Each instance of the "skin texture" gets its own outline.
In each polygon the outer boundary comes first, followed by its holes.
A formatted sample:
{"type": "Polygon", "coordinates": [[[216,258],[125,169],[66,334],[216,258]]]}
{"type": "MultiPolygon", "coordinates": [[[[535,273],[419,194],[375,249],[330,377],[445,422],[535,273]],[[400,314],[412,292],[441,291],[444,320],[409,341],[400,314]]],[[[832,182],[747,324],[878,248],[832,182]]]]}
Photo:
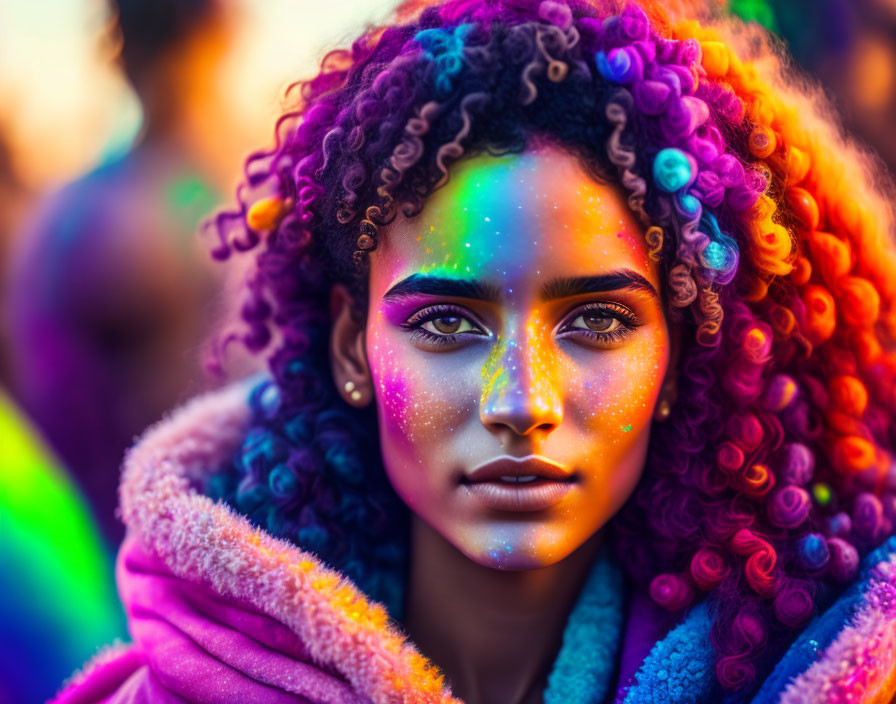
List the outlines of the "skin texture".
{"type": "Polygon", "coordinates": [[[431,196],[421,214],[389,225],[371,259],[369,309],[365,328],[351,321],[346,293],[333,290],[333,372],[345,400],[358,406],[376,402],[384,464],[392,485],[413,513],[411,571],[405,624],[417,645],[441,666],[464,701],[537,702],[562,633],[562,626],[601,543],[602,529],[631,494],[643,471],[651,424],[660,398],[671,401],[669,371],[676,355],[660,296],[661,278],[657,264],[648,257],[641,229],[615,187],[597,183],[569,153],[544,143],[520,155],[468,157],[457,164],[447,185],[431,196]],[[458,480],[478,465],[501,456],[524,457],[534,453],[575,472],[574,488],[550,509],[527,512],[497,511],[482,505],[458,480]],[[603,276],[623,272],[635,273],[646,285],[544,299],[545,285],[562,279],[603,276]],[[389,294],[423,276],[481,282],[496,299],[432,293],[389,294]]]}
{"type": "Polygon", "coordinates": [[[573,156],[548,145],[519,155],[473,157],[458,164],[449,183],[430,198],[419,217],[393,222],[371,259],[369,308],[361,378],[354,381],[375,393],[384,462],[392,485],[412,510],[472,560],[495,569],[529,569],[554,563],[571,553],[610,519],[629,496],[642,473],[652,418],[670,359],[670,337],[660,298],[642,289],[630,288],[544,300],[543,287],[562,279],[632,272],[660,292],[659,267],[648,257],[640,229],[616,189],[595,182],[573,156]],[[458,481],[481,463],[506,455],[518,457],[537,454],[574,471],[578,481],[563,500],[545,511],[511,513],[484,508],[458,481]],[[496,301],[432,294],[386,295],[393,287],[415,275],[477,281],[495,290],[496,301]],[[596,339],[589,326],[606,337],[596,339]]]}

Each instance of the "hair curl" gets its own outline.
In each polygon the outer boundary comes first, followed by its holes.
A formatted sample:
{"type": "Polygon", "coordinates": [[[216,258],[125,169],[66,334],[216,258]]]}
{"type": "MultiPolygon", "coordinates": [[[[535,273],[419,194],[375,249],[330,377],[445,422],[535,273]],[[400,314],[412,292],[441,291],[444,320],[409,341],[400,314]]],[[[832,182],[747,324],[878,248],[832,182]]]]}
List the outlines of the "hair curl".
{"type": "Polygon", "coordinates": [[[329,288],[340,281],[353,291],[359,320],[366,310],[366,259],[384,227],[400,214],[419,214],[429,194],[448,180],[451,164],[466,154],[522,152],[536,139],[550,139],[580,158],[597,178],[619,182],[644,225],[650,252],[662,264],[672,314],[684,330],[675,413],[653,431],[647,469],[635,493],[612,523],[614,543],[630,575],[667,609],[682,609],[706,593],[712,600],[718,681],[727,689],[751,688],[760,670],[841,584],[854,577],[859,557],[892,533],[896,512],[893,409],[896,402],[896,256],[890,235],[892,214],[869,176],[868,159],[842,139],[803,84],[787,81],[764,33],[716,16],[680,22],[653,3],[545,0],[448,0],[441,4],[407,3],[392,26],[368,29],[349,49],[330,53],[316,78],[295,85],[296,104],[277,123],[275,147],[249,156],[235,209],[221,213],[207,225],[217,238],[216,257],[254,249],[255,267],[247,286],[239,339],[253,351],[275,347],[269,359],[273,379],[252,395],[255,423],[233,465],[208,487],[272,532],[318,552],[399,614],[407,536],[406,517],[382,470],[372,409],[352,410],[334,391],[327,353],[329,288]]]}

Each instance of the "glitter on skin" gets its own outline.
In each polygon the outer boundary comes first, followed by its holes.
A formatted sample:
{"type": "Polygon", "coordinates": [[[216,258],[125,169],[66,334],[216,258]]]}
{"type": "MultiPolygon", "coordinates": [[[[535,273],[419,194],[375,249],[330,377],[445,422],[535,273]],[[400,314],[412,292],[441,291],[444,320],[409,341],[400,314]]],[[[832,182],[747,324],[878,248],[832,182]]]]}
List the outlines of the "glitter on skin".
{"type": "Polygon", "coordinates": [[[574,551],[610,519],[633,491],[642,471],[653,412],[670,356],[669,334],[659,298],[635,287],[547,300],[542,295],[546,284],[555,280],[633,271],[659,291],[661,282],[657,264],[649,259],[641,231],[619,191],[593,181],[569,154],[544,145],[521,155],[467,157],[453,167],[449,183],[430,197],[422,213],[411,220],[400,218],[385,230],[371,260],[366,349],[376,392],[382,450],[389,479],[407,506],[463,552],[479,563],[505,569],[526,569],[554,563],[574,551]],[[457,481],[479,464],[504,455],[522,456],[535,453],[573,469],[582,479],[562,501],[548,510],[525,514],[498,512],[482,507],[457,481]],[[598,302],[623,307],[635,314],[638,326],[620,340],[598,343],[568,329],[582,314],[581,306],[598,302]],[[384,300],[385,293],[411,276],[482,282],[495,291],[496,301],[416,292],[384,300]],[[406,325],[413,315],[433,306],[449,307],[448,315],[470,321],[454,344],[441,346],[414,335],[406,325]]]}

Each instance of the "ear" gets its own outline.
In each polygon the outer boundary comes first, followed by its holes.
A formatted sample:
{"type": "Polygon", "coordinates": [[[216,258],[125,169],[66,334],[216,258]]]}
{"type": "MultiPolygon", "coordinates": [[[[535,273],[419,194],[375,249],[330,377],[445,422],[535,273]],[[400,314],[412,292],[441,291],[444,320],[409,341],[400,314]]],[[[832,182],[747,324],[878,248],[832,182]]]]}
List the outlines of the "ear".
{"type": "Polygon", "coordinates": [[[366,351],[365,325],[355,320],[351,314],[352,299],[347,289],[340,283],[331,288],[329,305],[332,324],[330,339],[330,358],[332,375],[338,391],[347,403],[358,408],[368,405],[373,399],[373,386],[366,351]]]}
{"type": "Polygon", "coordinates": [[[664,379],[654,412],[654,419],[661,422],[667,420],[671,415],[673,407],[677,399],[678,391],[678,385],[679,367],[682,343],[682,325],[674,319],[669,321],[668,326],[670,350],[669,361],[664,379]]]}

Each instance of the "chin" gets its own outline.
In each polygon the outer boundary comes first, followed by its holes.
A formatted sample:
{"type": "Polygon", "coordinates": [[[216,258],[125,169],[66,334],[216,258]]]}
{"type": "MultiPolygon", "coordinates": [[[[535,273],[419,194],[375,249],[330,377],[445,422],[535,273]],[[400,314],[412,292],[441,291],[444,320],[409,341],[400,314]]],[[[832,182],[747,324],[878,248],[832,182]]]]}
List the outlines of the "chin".
{"type": "Polygon", "coordinates": [[[482,566],[505,571],[520,571],[537,569],[549,566],[561,561],[573,551],[563,544],[569,541],[551,540],[557,536],[546,536],[540,528],[527,528],[520,531],[520,526],[502,526],[492,528],[478,528],[474,540],[466,541],[464,545],[455,544],[467,557],[482,566]]]}
{"type": "Polygon", "coordinates": [[[490,563],[485,565],[493,569],[504,571],[527,571],[547,567],[559,561],[545,556],[526,554],[517,554],[504,559],[499,562],[490,563]]]}

